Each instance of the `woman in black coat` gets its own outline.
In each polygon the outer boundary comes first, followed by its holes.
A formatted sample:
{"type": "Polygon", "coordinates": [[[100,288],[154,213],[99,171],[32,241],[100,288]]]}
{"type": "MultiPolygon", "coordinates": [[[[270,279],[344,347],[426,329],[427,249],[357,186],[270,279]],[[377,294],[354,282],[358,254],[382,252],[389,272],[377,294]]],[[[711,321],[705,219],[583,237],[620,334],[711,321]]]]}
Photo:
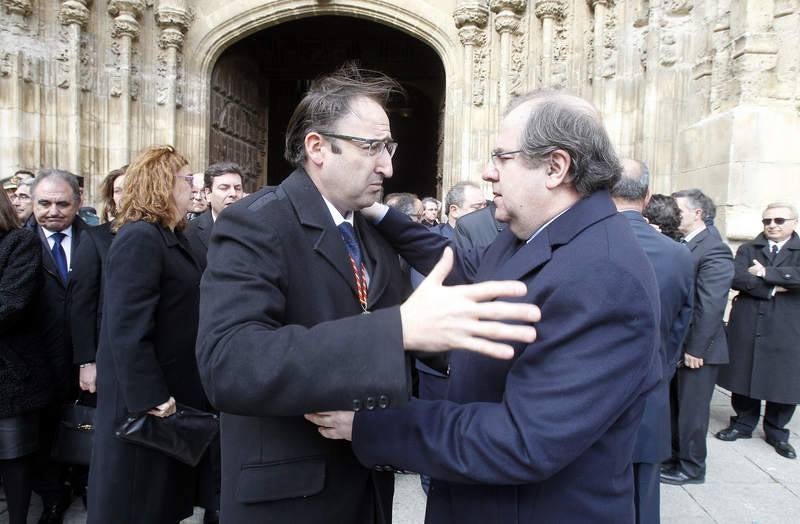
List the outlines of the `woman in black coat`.
{"type": "Polygon", "coordinates": [[[108,173],[101,186],[100,191],[103,202],[102,225],[82,230],[80,241],[73,256],[73,269],[70,275],[70,318],[73,349],[73,363],[80,366],[79,383],[80,389],[94,394],[96,390],[96,367],[95,363],[98,344],[103,297],[103,270],[108,252],[114,237],[112,229],[113,221],[122,197],[126,166],[108,173]]]}
{"type": "Polygon", "coordinates": [[[30,499],[33,468],[33,452],[37,449],[39,410],[50,402],[52,393],[50,369],[45,348],[39,337],[34,313],[35,301],[41,282],[41,243],[34,232],[20,228],[12,205],[4,193],[0,194],[0,474],[6,493],[10,524],[26,523],[30,499]]]}
{"type": "Polygon", "coordinates": [[[99,349],[97,356],[97,382],[98,402],[92,463],[90,467],[88,523],[116,523],[173,524],[192,515],[196,473],[195,469],[152,449],[124,442],[114,435],[119,423],[132,414],[148,413],[152,416],[165,417],[175,413],[176,402],[203,409],[205,398],[198,375],[194,349],[198,320],[198,288],[201,272],[181,231],[191,197],[192,179],[186,160],[170,146],[149,148],[128,167],[125,184],[126,192],[114,225],[119,230],[109,251],[105,269],[105,290],[99,349]]]}

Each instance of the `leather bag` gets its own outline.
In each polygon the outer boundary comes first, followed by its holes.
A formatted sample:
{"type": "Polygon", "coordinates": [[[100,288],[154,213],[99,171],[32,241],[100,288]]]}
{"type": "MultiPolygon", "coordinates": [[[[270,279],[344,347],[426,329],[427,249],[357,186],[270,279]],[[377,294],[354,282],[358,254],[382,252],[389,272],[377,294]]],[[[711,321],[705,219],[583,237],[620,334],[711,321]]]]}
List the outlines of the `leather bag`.
{"type": "Polygon", "coordinates": [[[159,451],[188,465],[197,466],[206,450],[219,431],[219,422],[217,414],[205,412],[177,403],[175,414],[163,418],[144,413],[130,416],[119,425],[116,432],[117,437],[127,442],[147,447],[159,451]]]}
{"type": "Polygon", "coordinates": [[[74,403],[66,404],[63,408],[61,418],[58,425],[51,453],[52,457],[61,462],[88,466],[90,464],[94,435],[94,421],[96,408],[90,405],[82,404],[80,396],[74,403]]]}

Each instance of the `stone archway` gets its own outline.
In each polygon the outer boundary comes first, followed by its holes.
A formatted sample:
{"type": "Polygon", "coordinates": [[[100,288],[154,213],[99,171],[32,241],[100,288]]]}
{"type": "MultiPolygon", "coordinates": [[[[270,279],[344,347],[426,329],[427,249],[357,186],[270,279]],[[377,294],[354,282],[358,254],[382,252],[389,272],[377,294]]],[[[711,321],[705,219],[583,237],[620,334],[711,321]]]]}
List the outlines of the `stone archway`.
{"type": "Polygon", "coordinates": [[[461,86],[461,47],[451,18],[435,12],[431,13],[426,3],[415,0],[405,1],[402,6],[390,9],[383,3],[354,0],[350,2],[338,2],[334,5],[316,2],[292,2],[281,0],[274,2],[238,1],[220,8],[209,16],[216,22],[205,33],[196,34],[193,43],[186,48],[192,50],[187,57],[187,71],[200,77],[195,79],[198,89],[187,94],[187,107],[199,108],[201,111],[187,111],[181,116],[195,133],[179,139],[195,159],[208,159],[209,146],[211,78],[215,65],[222,54],[235,43],[253,34],[289,21],[322,15],[336,15],[362,19],[384,25],[412,36],[430,47],[439,58],[444,74],[445,105],[439,116],[438,163],[436,176],[438,193],[442,186],[449,186],[459,152],[457,141],[452,139],[459,118],[462,92],[457,86],[461,86]]]}

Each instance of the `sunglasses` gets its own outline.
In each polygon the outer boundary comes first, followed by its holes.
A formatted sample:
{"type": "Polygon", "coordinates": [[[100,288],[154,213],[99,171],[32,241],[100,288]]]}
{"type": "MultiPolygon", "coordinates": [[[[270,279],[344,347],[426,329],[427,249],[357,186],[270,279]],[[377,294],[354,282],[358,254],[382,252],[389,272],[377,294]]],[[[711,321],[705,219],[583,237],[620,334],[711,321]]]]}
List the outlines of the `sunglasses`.
{"type": "Polygon", "coordinates": [[[784,218],[779,217],[777,218],[763,218],[761,221],[764,226],[768,226],[773,222],[773,220],[776,225],[782,225],[787,221],[794,220],[794,218],[788,218],[790,219],[784,218]]]}

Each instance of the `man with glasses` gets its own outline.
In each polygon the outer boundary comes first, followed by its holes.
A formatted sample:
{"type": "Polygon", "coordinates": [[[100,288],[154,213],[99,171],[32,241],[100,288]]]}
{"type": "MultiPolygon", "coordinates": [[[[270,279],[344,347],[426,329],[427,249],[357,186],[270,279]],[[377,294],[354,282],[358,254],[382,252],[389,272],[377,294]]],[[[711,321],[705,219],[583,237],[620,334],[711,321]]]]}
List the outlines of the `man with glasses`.
{"type": "Polygon", "coordinates": [[[769,203],[762,215],[763,231],[751,241],[740,245],[736,255],[733,288],[739,292],[734,301],[727,328],[730,351],[730,364],[721,369],[717,383],[732,392],[731,403],[736,415],[731,417],[730,425],[714,435],[720,440],[729,441],[751,437],[761,415],[761,401],[766,400],[763,423],[766,440],[782,458],[796,459],[796,452],[788,441],[789,431],[784,427],[791,419],[800,397],[800,353],[797,349],[800,332],[800,240],[795,230],[798,216],[796,208],[791,203],[769,203]]]}
{"type": "Polygon", "coordinates": [[[15,209],[16,213],[21,225],[32,229],[35,225],[35,219],[33,216],[33,205],[31,189],[34,178],[29,178],[20,181],[18,187],[11,196],[11,201],[15,209]]]}
{"type": "MultiPolygon", "coordinates": [[[[486,250],[466,255],[450,276],[454,283],[513,278],[528,284],[528,293],[522,301],[539,305],[542,313],[534,343],[515,343],[515,359],[506,363],[471,354],[452,352],[447,400],[416,401],[394,409],[336,413],[321,421],[330,437],[350,440],[360,462],[377,467],[389,465],[431,475],[431,488],[427,499],[426,522],[464,524],[539,522],[633,522],[632,448],[647,394],[662,375],[658,347],[658,291],[653,271],[626,218],[618,213],[607,191],[620,178],[620,165],[596,109],[583,98],[542,89],[514,100],[503,118],[491,161],[482,177],[492,185],[499,218],[509,225],[486,250]]],[[[439,243],[436,235],[410,223],[389,209],[377,227],[413,265],[439,243]]]]}
{"type": "Polygon", "coordinates": [[[510,359],[511,347],[491,340],[532,340],[536,335],[532,326],[498,324],[494,319],[513,318],[526,324],[538,319],[536,307],[524,304],[500,304],[494,298],[525,293],[520,282],[494,283],[480,287],[441,287],[451,255],[438,265],[440,276],[426,281],[405,303],[398,256],[359,211],[379,200],[384,180],[393,175],[392,157],[398,147],[392,136],[385,104],[400,85],[383,75],[347,66],[314,82],[292,115],[287,129],[285,157],[296,170],[277,187],[262,189],[221,213],[214,225],[202,284],[197,354],[200,374],[212,404],[221,411],[222,465],[221,521],[232,524],[253,522],[347,524],[391,522],[393,476],[389,468],[364,468],[356,459],[349,444],[328,441],[304,415],[331,409],[374,411],[405,403],[408,395],[406,350],[444,351],[462,347],[510,359]]]}
{"type": "Polygon", "coordinates": [[[671,385],[672,459],[662,465],[661,482],[676,485],[705,483],[707,448],[706,443],[709,420],[710,403],[720,365],[728,363],[728,347],[724,327],[723,318],[734,273],[733,257],[730,249],[706,226],[707,210],[714,208],[711,199],[698,189],[689,189],[672,193],[681,212],[680,231],[684,236],[682,241],[691,252],[695,263],[695,291],[691,326],[682,349],[683,356],[671,385]]]}

